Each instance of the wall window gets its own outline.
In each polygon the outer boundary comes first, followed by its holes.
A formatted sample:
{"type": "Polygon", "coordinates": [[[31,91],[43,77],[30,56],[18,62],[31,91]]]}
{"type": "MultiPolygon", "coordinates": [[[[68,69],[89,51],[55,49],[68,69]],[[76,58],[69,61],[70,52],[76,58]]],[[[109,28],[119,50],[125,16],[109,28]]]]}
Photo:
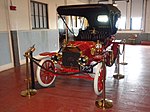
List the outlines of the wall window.
{"type": "Polygon", "coordinates": [[[119,18],[118,29],[121,30],[125,30],[126,28],[126,18],[128,17],[126,17],[127,3],[126,1],[116,1],[117,7],[121,12],[121,18],[119,18]]]}
{"type": "Polygon", "coordinates": [[[32,25],[32,29],[48,29],[48,13],[47,4],[37,2],[33,1],[31,1],[31,11],[32,25]]]}
{"type": "Polygon", "coordinates": [[[144,1],[142,0],[132,0],[132,4],[131,7],[132,5],[131,16],[131,22],[130,27],[131,25],[131,30],[143,30],[141,29],[142,27],[142,23],[143,13],[144,9],[143,11],[144,1]]]}
{"type": "Polygon", "coordinates": [[[134,30],[143,30],[141,29],[142,25],[142,17],[132,17],[131,20],[131,29],[134,30]]]}
{"type": "Polygon", "coordinates": [[[119,18],[118,27],[119,30],[127,30],[125,29],[132,30],[143,30],[144,24],[143,19],[144,21],[144,17],[145,5],[144,7],[145,0],[130,0],[127,2],[126,0],[122,1],[121,0],[119,1],[116,0],[115,3],[117,4],[117,8],[121,11],[121,18],[119,18]]]}

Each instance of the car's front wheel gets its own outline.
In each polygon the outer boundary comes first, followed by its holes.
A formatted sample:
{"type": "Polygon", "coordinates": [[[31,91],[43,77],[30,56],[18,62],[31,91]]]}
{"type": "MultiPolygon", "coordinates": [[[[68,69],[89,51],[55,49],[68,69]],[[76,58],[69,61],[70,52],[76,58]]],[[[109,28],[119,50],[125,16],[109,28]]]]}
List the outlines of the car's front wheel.
{"type": "MultiPolygon", "coordinates": [[[[100,95],[102,92],[103,91],[103,77],[105,77],[106,74],[106,66],[105,65],[103,67],[102,62],[98,63],[98,65],[97,65],[96,73],[95,73],[95,77],[94,77],[94,91],[95,91],[96,95],[100,95]]],[[[105,78],[104,78],[105,79],[105,78]]]]}
{"type": "Polygon", "coordinates": [[[36,74],[38,83],[43,87],[47,87],[51,85],[54,81],[56,77],[52,72],[49,71],[54,71],[55,67],[54,64],[50,59],[46,58],[47,59],[42,59],[39,63],[40,67],[39,65],[37,68],[36,74]]]}

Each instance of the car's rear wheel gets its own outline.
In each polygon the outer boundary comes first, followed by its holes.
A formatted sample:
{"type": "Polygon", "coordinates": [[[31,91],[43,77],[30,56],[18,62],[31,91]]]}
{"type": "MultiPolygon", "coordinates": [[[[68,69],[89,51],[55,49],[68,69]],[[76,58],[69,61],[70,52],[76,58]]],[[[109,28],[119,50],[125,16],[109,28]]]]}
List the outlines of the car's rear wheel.
{"type": "MultiPolygon", "coordinates": [[[[95,91],[96,95],[100,95],[102,93],[103,90],[103,77],[105,77],[106,74],[106,66],[103,66],[101,61],[101,63],[98,63],[98,65],[97,65],[97,69],[95,74],[95,77],[94,77],[94,91],[95,91]]],[[[104,78],[104,79],[106,79],[104,78]]]]}
{"type": "Polygon", "coordinates": [[[42,59],[39,63],[40,66],[37,67],[36,76],[37,74],[37,80],[40,85],[44,87],[47,87],[51,85],[54,81],[56,77],[52,72],[49,71],[54,71],[55,67],[54,64],[50,59],[46,58],[47,59],[42,59]]]}

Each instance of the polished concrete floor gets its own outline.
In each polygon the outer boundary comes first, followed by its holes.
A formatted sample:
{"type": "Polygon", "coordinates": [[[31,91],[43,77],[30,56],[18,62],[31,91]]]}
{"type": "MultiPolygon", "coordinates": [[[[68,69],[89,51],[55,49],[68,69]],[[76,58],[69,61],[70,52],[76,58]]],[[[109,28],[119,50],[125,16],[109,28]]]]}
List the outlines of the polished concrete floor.
{"type": "MultiPolygon", "coordinates": [[[[129,63],[126,65],[120,65],[120,74],[126,75],[124,79],[118,80],[113,78],[115,66],[107,68],[106,91],[106,95],[107,99],[111,99],[113,102],[113,107],[109,109],[103,110],[95,106],[95,101],[102,98],[102,96],[97,97],[93,90],[93,81],[89,81],[80,79],[70,79],[66,77],[60,77],[55,80],[55,87],[38,89],[37,94],[31,97],[23,97],[20,95],[21,91],[26,90],[26,82],[24,81],[25,77],[25,66],[20,67],[11,69],[0,73],[0,112],[150,112],[150,68],[149,70],[150,64],[150,46],[130,45],[126,45],[125,54],[125,62],[129,63]]],[[[122,54],[120,57],[120,63],[122,60],[122,54]]]]}

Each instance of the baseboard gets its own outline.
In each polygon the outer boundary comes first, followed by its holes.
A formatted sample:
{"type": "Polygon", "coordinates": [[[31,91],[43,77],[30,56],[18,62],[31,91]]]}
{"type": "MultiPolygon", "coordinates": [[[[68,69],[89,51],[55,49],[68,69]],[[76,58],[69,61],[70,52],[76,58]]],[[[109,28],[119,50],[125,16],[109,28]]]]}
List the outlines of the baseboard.
{"type": "Polygon", "coordinates": [[[0,72],[6,70],[7,70],[14,67],[15,66],[11,63],[9,64],[8,64],[0,66],[0,72]]]}

